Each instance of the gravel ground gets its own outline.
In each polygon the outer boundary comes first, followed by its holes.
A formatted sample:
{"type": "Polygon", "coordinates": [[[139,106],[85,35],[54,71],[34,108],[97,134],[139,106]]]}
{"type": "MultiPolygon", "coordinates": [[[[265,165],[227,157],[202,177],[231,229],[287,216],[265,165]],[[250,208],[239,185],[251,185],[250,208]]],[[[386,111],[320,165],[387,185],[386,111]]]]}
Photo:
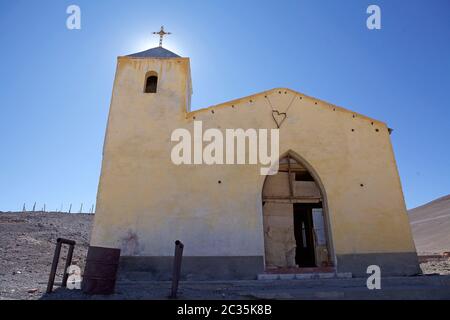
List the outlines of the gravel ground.
{"type": "MultiPolygon", "coordinates": [[[[75,240],[76,244],[72,264],[76,264],[83,270],[89,242],[89,235],[94,215],[80,214],[46,213],[36,212],[34,213],[0,213],[0,299],[38,299],[45,292],[57,239],[59,237],[75,240]]],[[[60,282],[67,252],[67,248],[64,245],[55,282],[60,282]]]]}
{"type": "MultiPolygon", "coordinates": [[[[41,299],[45,292],[57,238],[61,237],[77,241],[74,253],[73,263],[79,266],[83,270],[89,242],[89,237],[94,215],[82,214],[48,213],[37,212],[35,213],[0,213],[0,299],[41,299]]],[[[421,264],[422,269],[425,274],[450,274],[450,259],[440,261],[431,261],[421,264]]],[[[167,283],[153,284],[153,289],[160,288],[159,292],[153,293],[146,298],[164,298],[171,285],[167,283]]],[[[65,261],[66,248],[62,250],[56,282],[60,282],[65,261]]],[[[232,283],[225,283],[209,289],[214,293],[211,297],[220,298],[224,291],[220,286],[227,287],[232,283]]],[[[184,288],[187,294],[191,295],[190,291],[197,292],[194,296],[201,295],[198,291],[202,291],[205,285],[184,288]]],[[[128,285],[124,284],[124,292],[127,292],[128,285]]],[[[81,298],[75,292],[73,297],[81,298]]],[[[115,298],[128,298],[119,295],[115,298]]],[[[227,294],[227,298],[234,297],[227,294]]]]}

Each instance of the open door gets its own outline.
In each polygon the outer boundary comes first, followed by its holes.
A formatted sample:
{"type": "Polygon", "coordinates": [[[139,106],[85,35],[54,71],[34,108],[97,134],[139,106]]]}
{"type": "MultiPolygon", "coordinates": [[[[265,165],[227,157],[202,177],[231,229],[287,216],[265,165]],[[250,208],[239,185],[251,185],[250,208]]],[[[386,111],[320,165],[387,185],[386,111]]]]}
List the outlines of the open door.
{"type": "Polygon", "coordinates": [[[263,220],[266,270],[283,269],[284,271],[299,268],[315,268],[332,266],[329,252],[327,237],[327,230],[324,218],[323,198],[318,184],[305,166],[289,154],[280,159],[279,173],[267,177],[263,189],[263,220]]]}
{"type": "Polygon", "coordinates": [[[296,265],[300,267],[316,267],[315,251],[314,230],[312,212],[312,206],[305,204],[296,203],[294,206],[294,220],[294,232],[296,243],[296,255],[295,257],[296,265]]]}

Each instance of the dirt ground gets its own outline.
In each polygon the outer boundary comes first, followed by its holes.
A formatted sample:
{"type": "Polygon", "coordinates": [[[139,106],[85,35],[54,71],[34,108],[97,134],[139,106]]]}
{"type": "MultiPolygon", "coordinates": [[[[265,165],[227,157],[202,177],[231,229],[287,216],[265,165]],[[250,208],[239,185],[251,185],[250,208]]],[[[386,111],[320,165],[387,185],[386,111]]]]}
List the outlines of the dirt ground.
{"type": "MultiPolygon", "coordinates": [[[[72,264],[79,265],[83,271],[89,240],[89,236],[94,215],[81,214],[44,213],[37,212],[35,213],[0,213],[0,299],[37,299],[45,292],[55,248],[57,237],[75,240],[76,244],[72,264]]],[[[61,281],[67,250],[64,245],[57,274],[56,282],[61,281]]]]}
{"type": "MultiPolygon", "coordinates": [[[[0,213],[0,299],[40,299],[45,292],[57,238],[60,237],[75,240],[77,244],[75,248],[73,262],[83,270],[89,242],[89,237],[94,215],[82,214],[48,213],[37,212],[35,213],[0,213]]],[[[444,261],[430,261],[421,265],[423,272],[427,274],[450,274],[450,260],[444,261]]],[[[66,249],[62,250],[56,282],[61,282],[66,249]]],[[[170,283],[163,286],[170,287],[170,283]]]]}

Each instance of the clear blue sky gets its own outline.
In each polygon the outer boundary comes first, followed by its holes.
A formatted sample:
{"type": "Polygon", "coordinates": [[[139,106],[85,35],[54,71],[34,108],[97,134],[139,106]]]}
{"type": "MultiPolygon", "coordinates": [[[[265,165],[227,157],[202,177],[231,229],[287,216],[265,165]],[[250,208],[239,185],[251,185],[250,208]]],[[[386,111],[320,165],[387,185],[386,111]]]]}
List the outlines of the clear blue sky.
{"type": "Polygon", "coordinates": [[[288,87],[386,122],[395,129],[392,138],[407,204],[410,208],[450,193],[450,0],[413,1],[347,0],[317,1],[126,1],[110,0],[34,1],[0,0],[0,56],[1,60],[0,95],[0,210],[19,210],[25,201],[29,209],[36,200],[40,209],[45,201],[48,209],[67,208],[70,202],[78,209],[82,201],[89,208],[95,201],[101,162],[102,147],[117,57],[157,46],[158,38],[150,34],[164,24],[173,34],[165,41],[167,49],[191,58],[194,91],[193,110],[279,86],[288,87]],[[370,31],[366,28],[366,10],[369,4],[378,4],[382,11],[382,30],[370,31]],[[66,27],[66,7],[71,4],[80,5],[82,13],[82,29],[69,31],[66,27]]]}

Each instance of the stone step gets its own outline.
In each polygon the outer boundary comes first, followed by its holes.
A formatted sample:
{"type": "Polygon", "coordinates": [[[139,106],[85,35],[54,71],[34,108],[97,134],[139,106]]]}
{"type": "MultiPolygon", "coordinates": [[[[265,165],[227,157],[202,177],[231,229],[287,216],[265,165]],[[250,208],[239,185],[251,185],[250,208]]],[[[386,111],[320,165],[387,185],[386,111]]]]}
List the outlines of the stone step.
{"type": "Polygon", "coordinates": [[[343,279],[347,279],[352,278],[352,273],[284,273],[280,274],[272,273],[265,273],[257,275],[257,280],[301,280],[324,279],[330,279],[334,278],[343,279]]]}

